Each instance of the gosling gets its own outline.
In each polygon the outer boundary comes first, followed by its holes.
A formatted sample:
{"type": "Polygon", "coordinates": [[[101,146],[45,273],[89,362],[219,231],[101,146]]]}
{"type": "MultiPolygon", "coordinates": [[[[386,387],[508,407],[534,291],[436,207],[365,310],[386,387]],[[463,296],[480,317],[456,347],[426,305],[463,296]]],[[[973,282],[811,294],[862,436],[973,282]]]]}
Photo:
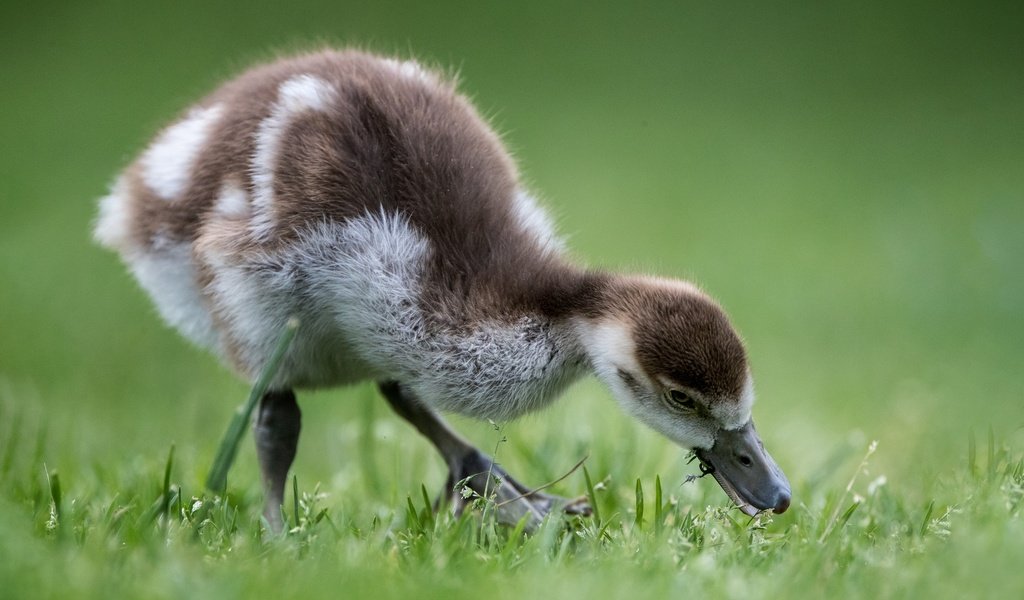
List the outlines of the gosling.
{"type": "Polygon", "coordinates": [[[294,390],[332,387],[373,379],[392,408],[434,445],[448,465],[447,500],[458,513],[467,501],[455,489],[460,481],[479,494],[496,494],[503,520],[536,523],[552,511],[589,515],[588,501],[532,492],[446,424],[441,411],[502,422],[546,407],[580,376],[595,373],[625,411],[695,454],[732,500],[747,514],[788,509],[792,492],[785,476],[764,448],[751,420],[754,389],[743,344],[719,304],[689,282],[589,270],[571,262],[547,215],[520,180],[515,163],[496,135],[450,78],[416,63],[356,51],[327,50],[260,65],[223,85],[167,126],[118,179],[101,203],[94,236],[101,244],[117,251],[168,324],[251,382],[262,371],[290,317],[302,324],[254,418],[254,434],[265,494],[264,517],[272,530],[281,531],[285,481],[295,455],[302,421],[294,390]]]}

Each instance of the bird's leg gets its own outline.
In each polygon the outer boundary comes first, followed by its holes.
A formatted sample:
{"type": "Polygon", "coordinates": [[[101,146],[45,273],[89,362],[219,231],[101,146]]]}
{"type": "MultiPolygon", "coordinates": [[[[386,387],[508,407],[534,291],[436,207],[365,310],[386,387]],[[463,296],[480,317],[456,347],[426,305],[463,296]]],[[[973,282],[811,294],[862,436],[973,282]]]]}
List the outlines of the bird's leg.
{"type": "Polygon", "coordinates": [[[258,457],[263,483],[265,499],[263,514],[273,532],[278,534],[283,528],[282,507],[284,500],[284,492],[288,471],[294,459],[301,428],[301,414],[294,393],[290,390],[268,392],[262,397],[253,425],[258,457]]]}
{"type": "Polygon", "coordinates": [[[460,515],[470,501],[462,493],[465,486],[481,497],[495,500],[499,522],[515,524],[525,517],[528,529],[538,526],[545,515],[554,510],[561,510],[568,514],[590,515],[591,508],[585,497],[572,500],[531,490],[514,479],[488,456],[476,448],[450,428],[437,413],[417,401],[406,388],[395,382],[380,383],[381,391],[392,407],[400,416],[409,422],[437,448],[449,467],[449,475],[442,498],[450,504],[455,514],[460,515]]]}

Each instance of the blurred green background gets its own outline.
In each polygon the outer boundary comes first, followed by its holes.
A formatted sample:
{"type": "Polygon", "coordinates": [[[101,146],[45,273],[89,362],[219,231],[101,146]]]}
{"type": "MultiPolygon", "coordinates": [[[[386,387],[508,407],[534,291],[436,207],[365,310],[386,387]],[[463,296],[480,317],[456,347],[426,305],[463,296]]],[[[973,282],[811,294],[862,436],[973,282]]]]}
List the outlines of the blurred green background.
{"type": "MultiPolygon", "coordinates": [[[[503,133],[529,182],[550,207],[580,260],[605,267],[693,278],[724,303],[748,343],[760,395],[755,415],[766,443],[798,486],[822,467],[836,447],[881,442],[872,466],[908,495],[966,453],[968,431],[993,427],[999,439],[1019,438],[1024,419],[1024,44],[1022,3],[509,2],[494,3],[146,2],[4,2],[0,14],[0,397],[49,432],[45,457],[52,466],[102,464],[116,471],[141,460],[158,464],[175,441],[187,484],[198,486],[232,409],[245,398],[246,386],[160,324],[147,300],[116,259],[89,241],[96,202],[116,174],[169,117],[253,61],[322,44],[351,45],[416,57],[460,71],[463,89],[503,133]]],[[[443,481],[442,467],[410,428],[392,417],[369,385],[302,396],[306,426],[296,470],[301,483],[321,482],[337,499],[368,497],[386,506],[443,481]]],[[[552,478],[590,450],[595,474],[624,478],[692,472],[668,443],[624,419],[603,389],[588,379],[552,411],[508,425],[506,459],[530,483],[552,478]]],[[[237,483],[257,489],[252,452],[243,450],[237,483]]],[[[481,446],[492,447],[496,436],[485,426],[459,422],[481,446]]],[[[709,483],[701,491],[718,503],[725,498],[709,483]]]]}

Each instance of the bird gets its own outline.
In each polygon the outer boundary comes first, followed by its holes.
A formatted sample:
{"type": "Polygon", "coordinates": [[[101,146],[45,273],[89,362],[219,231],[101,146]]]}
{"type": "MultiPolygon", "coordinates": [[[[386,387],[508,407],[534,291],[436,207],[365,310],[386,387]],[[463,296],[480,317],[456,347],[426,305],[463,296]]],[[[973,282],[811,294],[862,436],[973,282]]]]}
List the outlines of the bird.
{"type": "Polygon", "coordinates": [[[447,500],[457,513],[466,508],[466,495],[492,494],[509,523],[525,518],[532,527],[551,513],[591,514],[587,498],[568,499],[529,489],[445,422],[443,412],[502,422],[546,408],[580,377],[596,375],[625,412],[694,454],[743,513],[784,512],[792,501],[789,481],[763,445],[751,419],[755,390],[744,344],[720,304],[691,281],[594,269],[575,262],[536,195],[524,185],[516,164],[499,136],[459,88],[456,76],[418,61],[351,49],[324,48],[250,67],[177,115],[119,175],[99,203],[94,239],[118,253],[164,322],[246,380],[254,381],[268,362],[283,329],[294,318],[301,324],[252,420],[265,503],[262,514],[271,531],[281,531],[285,482],[296,455],[302,420],[295,392],[374,381],[387,403],[435,447],[448,467],[447,500]]]}

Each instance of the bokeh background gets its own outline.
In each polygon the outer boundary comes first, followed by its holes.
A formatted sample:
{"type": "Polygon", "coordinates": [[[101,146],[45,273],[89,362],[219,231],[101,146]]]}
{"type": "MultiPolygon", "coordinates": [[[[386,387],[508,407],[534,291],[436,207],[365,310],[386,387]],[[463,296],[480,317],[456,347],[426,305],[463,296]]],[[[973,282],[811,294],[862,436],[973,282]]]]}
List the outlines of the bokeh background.
{"type": "MultiPolygon", "coordinates": [[[[323,44],[361,46],[456,69],[468,93],[499,130],[520,161],[525,178],[550,207],[580,260],[592,265],[691,278],[721,300],[747,340],[758,387],[757,421],[764,440],[799,490],[822,478],[849,478],[843,461],[879,440],[870,468],[907,496],[926,495],[932,476],[965,459],[969,431],[1020,441],[1024,415],[1024,44],[1022,3],[502,2],[186,2],[4,2],[0,8],[0,401],[47,432],[43,458],[67,472],[90,465],[129,473],[140,463],[159,465],[172,442],[178,447],[178,479],[198,488],[228,418],[248,390],[225,370],[165,327],[118,261],[89,240],[96,203],[116,174],[177,111],[250,63],[323,44]]],[[[306,426],[295,473],[306,486],[320,481],[335,507],[364,501],[394,507],[423,483],[435,490],[443,483],[443,467],[411,429],[390,415],[371,385],[301,396],[306,426]]],[[[659,473],[672,482],[693,471],[680,451],[622,416],[604,389],[587,379],[553,410],[505,426],[500,458],[529,483],[549,480],[591,451],[590,472],[626,481],[659,473]]],[[[254,461],[247,442],[234,482],[258,495],[254,461]]],[[[500,437],[489,426],[458,421],[474,440],[490,450],[500,437]]],[[[706,481],[676,490],[724,504],[722,492],[706,481]]],[[[578,477],[561,485],[567,494],[583,491],[578,477]]]]}

